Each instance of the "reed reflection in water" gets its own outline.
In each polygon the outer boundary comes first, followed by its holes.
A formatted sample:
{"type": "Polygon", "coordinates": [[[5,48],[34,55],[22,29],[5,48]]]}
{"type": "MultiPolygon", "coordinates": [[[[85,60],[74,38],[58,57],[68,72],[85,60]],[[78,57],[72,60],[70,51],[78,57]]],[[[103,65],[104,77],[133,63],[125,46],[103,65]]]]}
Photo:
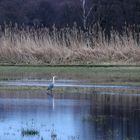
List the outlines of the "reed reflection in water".
{"type": "Polygon", "coordinates": [[[140,140],[140,115],[139,96],[129,96],[102,94],[95,95],[90,98],[88,96],[88,100],[83,99],[83,95],[79,96],[72,96],[68,99],[64,96],[55,96],[58,98],[32,99],[28,99],[19,98],[21,99],[10,98],[6,98],[0,99],[0,139],[9,140],[15,140],[19,139],[28,140],[37,140],[42,139],[52,140],[52,132],[56,134],[56,139],[63,140],[125,140],[140,140]],[[23,129],[36,130],[40,134],[35,136],[22,136],[21,133],[23,129]],[[132,103],[136,101],[136,103],[132,103]]]}

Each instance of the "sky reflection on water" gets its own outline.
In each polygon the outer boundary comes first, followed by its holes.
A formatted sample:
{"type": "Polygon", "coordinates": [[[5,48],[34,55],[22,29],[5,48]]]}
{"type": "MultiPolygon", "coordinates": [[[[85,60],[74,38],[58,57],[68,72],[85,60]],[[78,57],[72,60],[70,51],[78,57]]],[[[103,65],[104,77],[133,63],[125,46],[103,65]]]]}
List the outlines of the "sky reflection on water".
{"type": "MultiPolygon", "coordinates": [[[[55,85],[57,87],[72,87],[87,88],[112,88],[127,89],[140,89],[140,86],[129,86],[125,85],[127,86],[123,85],[122,86],[120,85],[110,85],[104,84],[106,85],[100,84],[102,85],[98,84],[85,84],[84,81],[72,80],[58,80],[55,85]]],[[[0,85],[3,86],[7,86],[5,85],[10,86],[30,86],[43,87],[47,87],[50,83],[50,81],[46,80],[15,80],[15,81],[13,80],[11,81],[0,81],[0,85]]]]}
{"type": "MultiPolygon", "coordinates": [[[[81,118],[90,112],[90,107],[89,103],[86,102],[88,101],[67,100],[55,100],[51,99],[47,100],[31,100],[25,99],[27,100],[19,99],[1,99],[0,102],[0,139],[8,140],[25,139],[27,138],[25,137],[21,137],[21,130],[24,129],[35,129],[39,131],[40,132],[40,136],[38,137],[42,137],[47,139],[51,139],[50,135],[53,130],[57,133],[57,137],[60,139],[65,140],[71,137],[79,138],[82,140],[89,139],[87,140],[92,140],[93,134],[91,130],[92,124],[88,123],[83,123],[81,118]]],[[[26,139],[34,139],[29,137],[26,139]]]]}
{"type": "Polygon", "coordinates": [[[60,140],[127,140],[127,138],[136,140],[140,139],[140,107],[130,107],[126,108],[126,107],[98,105],[90,102],[86,100],[59,99],[55,99],[51,98],[52,99],[0,99],[0,139],[7,140],[40,140],[43,138],[48,140],[52,140],[51,137],[51,133],[54,132],[57,134],[57,139],[60,140]],[[21,133],[22,129],[34,129],[41,133],[37,136],[22,136],[21,133]]]}

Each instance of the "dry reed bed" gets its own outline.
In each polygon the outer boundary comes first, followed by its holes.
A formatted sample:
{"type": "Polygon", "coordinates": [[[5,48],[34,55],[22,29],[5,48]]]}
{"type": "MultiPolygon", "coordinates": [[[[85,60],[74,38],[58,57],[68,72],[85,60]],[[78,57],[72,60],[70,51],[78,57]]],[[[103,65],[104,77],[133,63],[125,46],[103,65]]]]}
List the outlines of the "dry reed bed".
{"type": "Polygon", "coordinates": [[[110,41],[106,40],[103,33],[99,30],[98,34],[93,31],[90,33],[85,33],[82,31],[75,28],[71,29],[67,28],[58,31],[55,28],[51,31],[45,28],[41,29],[20,29],[22,30],[16,29],[6,28],[4,31],[0,31],[0,63],[19,64],[102,64],[106,63],[111,64],[140,64],[140,45],[136,41],[134,35],[130,32],[126,35],[125,33],[121,36],[115,32],[112,31],[110,41]]]}

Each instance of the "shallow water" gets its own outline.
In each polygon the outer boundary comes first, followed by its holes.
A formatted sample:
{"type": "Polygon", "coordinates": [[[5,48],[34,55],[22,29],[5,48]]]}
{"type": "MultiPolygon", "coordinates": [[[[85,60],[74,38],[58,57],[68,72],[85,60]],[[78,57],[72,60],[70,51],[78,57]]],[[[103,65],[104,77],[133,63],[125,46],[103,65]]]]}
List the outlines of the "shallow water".
{"type": "Polygon", "coordinates": [[[49,98],[47,99],[0,99],[0,139],[9,140],[39,140],[43,139],[52,140],[51,135],[54,132],[57,136],[57,140],[118,140],[127,140],[127,138],[136,140],[140,140],[140,110],[139,106],[135,108],[124,107],[114,106],[98,105],[85,100],[63,99],[59,99],[49,98]],[[22,136],[21,133],[22,129],[34,129],[38,131],[40,135],[34,136],[22,136]]]}
{"type": "Polygon", "coordinates": [[[25,139],[31,140],[35,139],[39,139],[42,137],[45,139],[51,139],[51,133],[54,131],[57,135],[57,139],[66,140],[72,138],[78,139],[85,140],[85,139],[92,140],[93,136],[94,136],[93,131],[93,125],[90,123],[84,123],[82,120],[84,116],[89,114],[90,112],[90,105],[87,101],[81,100],[83,101],[73,100],[62,100],[54,99],[40,100],[20,99],[1,99],[0,102],[0,139],[8,140],[25,139]],[[23,138],[21,135],[21,130],[24,129],[34,129],[39,131],[40,135],[35,137],[36,136],[28,137],[24,136],[23,138]]]}
{"type": "MultiPolygon", "coordinates": [[[[91,84],[87,84],[86,81],[80,80],[82,81],[78,80],[57,80],[56,84],[54,85],[57,87],[73,87],[88,88],[117,88],[121,89],[119,88],[126,89],[140,89],[140,86],[126,86],[110,85],[105,85],[91,84]]],[[[30,86],[43,87],[47,87],[50,83],[50,81],[48,80],[14,80],[10,81],[0,81],[0,85],[3,86],[30,86]]]]}

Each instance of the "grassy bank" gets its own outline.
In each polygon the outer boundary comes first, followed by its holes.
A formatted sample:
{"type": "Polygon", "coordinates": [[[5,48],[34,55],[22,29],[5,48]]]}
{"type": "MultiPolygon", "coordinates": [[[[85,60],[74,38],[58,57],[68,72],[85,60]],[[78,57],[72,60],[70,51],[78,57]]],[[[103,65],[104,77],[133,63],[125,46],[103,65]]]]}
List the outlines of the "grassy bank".
{"type": "Polygon", "coordinates": [[[73,67],[69,66],[65,67],[61,66],[54,67],[44,66],[40,67],[34,66],[27,67],[29,66],[20,67],[22,66],[0,66],[0,80],[4,80],[29,79],[42,79],[49,80],[51,79],[53,75],[57,75],[57,80],[61,79],[76,80],[82,80],[81,83],[92,84],[103,84],[122,85],[134,85],[139,86],[140,84],[140,67],[136,66],[131,66],[109,67],[99,67],[101,66],[97,67],[82,67],[78,66],[73,67]]]}
{"type": "Polygon", "coordinates": [[[111,32],[110,41],[106,40],[104,32],[100,31],[96,32],[93,27],[90,32],[86,33],[80,30],[75,27],[72,29],[66,28],[58,31],[55,27],[51,31],[46,28],[41,29],[27,28],[19,29],[15,27],[15,28],[6,27],[4,31],[0,31],[0,63],[5,64],[65,64],[106,64],[140,64],[140,46],[137,42],[135,33],[128,30],[121,35],[114,31],[111,32]]]}

